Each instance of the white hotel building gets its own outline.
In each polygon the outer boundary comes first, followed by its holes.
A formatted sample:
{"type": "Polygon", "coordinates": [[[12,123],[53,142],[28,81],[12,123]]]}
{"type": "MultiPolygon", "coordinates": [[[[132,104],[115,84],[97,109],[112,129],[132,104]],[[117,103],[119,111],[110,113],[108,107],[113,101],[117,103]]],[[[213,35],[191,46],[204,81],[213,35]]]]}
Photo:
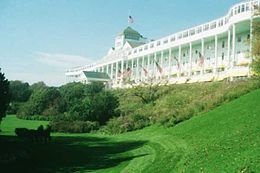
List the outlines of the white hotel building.
{"type": "Polygon", "coordinates": [[[115,38],[115,47],[110,49],[105,57],[96,63],[67,70],[66,75],[68,82],[76,81],[86,83],[94,81],[99,81],[108,82],[112,88],[121,87],[125,87],[129,86],[128,82],[130,81],[137,85],[142,83],[150,78],[154,78],[157,82],[166,81],[170,84],[190,83],[223,80],[227,79],[232,80],[236,78],[246,77],[250,75],[250,70],[249,65],[251,61],[250,55],[252,36],[252,22],[255,5],[260,5],[260,0],[251,0],[241,2],[231,7],[227,14],[223,17],[217,19],[159,39],[150,41],[134,30],[129,26],[115,38]]]}

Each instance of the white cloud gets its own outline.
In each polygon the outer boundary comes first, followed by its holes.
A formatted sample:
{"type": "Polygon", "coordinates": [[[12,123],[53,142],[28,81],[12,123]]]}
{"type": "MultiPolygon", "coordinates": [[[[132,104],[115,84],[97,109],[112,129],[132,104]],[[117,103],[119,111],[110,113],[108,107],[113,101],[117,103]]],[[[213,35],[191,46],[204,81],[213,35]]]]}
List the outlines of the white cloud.
{"type": "Polygon", "coordinates": [[[77,66],[81,66],[83,65],[92,63],[92,60],[89,58],[88,58],[81,56],[76,55],[58,54],[53,54],[41,52],[36,52],[37,58],[36,60],[41,63],[44,64],[54,67],[63,68],[63,71],[65,71],[67,67],[68,68],[77,66]]]}
{"type": "Polygon", "coordinates": [[[89,58],[84,57],[75,55],[57,54],[46,53],[42,52],[35,52],[32,59],[26,59],[19,61],[13,59],[15,58],[6,58],[0,57],[0,67],[3,68],[2,71],[5,72],[6,76],[9,80],[21,80],[27,82],[31,84],[40,81],[44,81],[47,85],[54,86],[59,86],[66,83],[65,71],[69,68],[77,66],[81,66],[89,64],[92,62],[89,58]]]}

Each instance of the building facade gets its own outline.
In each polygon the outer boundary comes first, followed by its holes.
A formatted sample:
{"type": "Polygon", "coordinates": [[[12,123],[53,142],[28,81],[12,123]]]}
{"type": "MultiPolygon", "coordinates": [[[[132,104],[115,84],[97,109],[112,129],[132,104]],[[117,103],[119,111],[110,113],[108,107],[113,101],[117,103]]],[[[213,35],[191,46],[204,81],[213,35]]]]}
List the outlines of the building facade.
{"type": "Polygon", "coordinates": [[[110,86],[114,88],[128,87],[129,83],[137,85],[151,79],[159,82],[166,81],[170,84],[175,84],[201,82],[223,80],[227,79],[231,80],[238,78],[250,76],[250,66],[251,58],[250,54],[252,46],[252,21],[254,17],[254,8],[260,4],[260,0],[251,0],[241,2],[231,7],[226,16],[217,19],[207,23],[167,36],[157,40],[149,40],[130,27],[127,27],[123,32],[119,33],[115,39],[115,47],[110,49],[105,57],[98,62],[88,65],[67,70],[66,75],[68,82],[74,81],[86,83],[87,79],[83,71],[91,71],[99,73],[106,73],[110,79],[110,86]]]}

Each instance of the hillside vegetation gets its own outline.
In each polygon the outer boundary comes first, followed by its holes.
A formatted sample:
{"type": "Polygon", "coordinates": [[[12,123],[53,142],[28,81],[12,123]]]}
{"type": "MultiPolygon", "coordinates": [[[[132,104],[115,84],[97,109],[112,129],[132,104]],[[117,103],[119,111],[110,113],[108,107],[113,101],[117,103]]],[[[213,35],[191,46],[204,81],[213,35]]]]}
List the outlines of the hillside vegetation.
{"type": "MultiPolygon", "coordinates": [[[[260,118],[260,90],[258,89],[231,102],[226,103],[211,111],[202,114],[189,120],[170,128],[165,128],[161,126],[155,125],[139,130],[118,135],[84,134],[55,134],[51,143],[41,145],[32,143],[12,143],[5,140],[4,146],[5,150],[1,150],[2,153],[13,147],[17,150],[25,152],[26,159],[21,158],[7,164],[10,170],[15,169],[21,172],[25,171],[34,172],[54,172],[58,171],[69,172],[104,172],[108,173],[127,172],[160,172],[164,173],[175,172],[216,172],[220,173],[225,172],[260,172],[260,130],[259,126],[260,118]]],[[[11,123],[13,116],[7,116],[3,122],[3,132],[6,131],[6,123],[11,123]]],[[[15,139],[5,136],[11,141],[15,139]]]]}
{"type": "Polygon", "coordinates": [[[153,84],[152,81],[145,84],[147,86],[136,86],[130,89],[112,90],[105,89],[103,84],[99,83],[93,83],[89,85],[85,85],[80,83],[70,83],[57,88],[47,86],[42,83],[37,83],[30,86],[28,84],[17,81],[10,82],[10,89],[12,96],[12,100],[11,105],[8,110],[8,114],[16,114],[18,118],[30,120],[49,120],[53,130],[59,132],[78,133],[96,131],[98,130],[110,134],[117,134],[140,129],[155,124],[160,124],[169,127],[171,127],[192,117],[215,108],[240,96],[260,87],[260,83],[259,79],[250,79],[242,81],[235,81],[231,82],[225,81],[220,82],[174,85],[165,85],[153,84]]]}

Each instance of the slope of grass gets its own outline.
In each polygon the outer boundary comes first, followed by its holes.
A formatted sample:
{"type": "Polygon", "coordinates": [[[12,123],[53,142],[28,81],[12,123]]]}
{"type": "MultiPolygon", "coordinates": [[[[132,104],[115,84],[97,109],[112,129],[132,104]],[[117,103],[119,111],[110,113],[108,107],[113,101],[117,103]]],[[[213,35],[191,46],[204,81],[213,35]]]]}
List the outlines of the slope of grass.
{"type": "MultiPolygon", "coordinates": [[[[9,148],[10,152],[15,147],[17,152],[20,151],[26,153],[26,159],[18,159],[9,163],[5,163],[6,168],[11,167],[17,169],[38,172],[55,172],[59,171],[66,172],[104,172],[108,173],[127,172],[163,172],[161,173],[175,172],[260,172],[260,90],[258,89],[231,102],[223,105],[209,112],[198,116],[177,125],[171,128],[165,128],[155,125],[141,130],[118,135],[111,136],[99,134],[54,134],[53,141],[47,144],[39,144],[22,142],[13,144],[14,137],[6,136],[2,136],[1,139],[5,139],[6,143],[1,143],[1,148],[9,148]],[[31,164],[32,159],[34,164],[31,164]]],[[[10,128],[4,123],[11,123],[16,120],[12,117],[7,117],[2,124],[3,133],[10,128]]]]}

